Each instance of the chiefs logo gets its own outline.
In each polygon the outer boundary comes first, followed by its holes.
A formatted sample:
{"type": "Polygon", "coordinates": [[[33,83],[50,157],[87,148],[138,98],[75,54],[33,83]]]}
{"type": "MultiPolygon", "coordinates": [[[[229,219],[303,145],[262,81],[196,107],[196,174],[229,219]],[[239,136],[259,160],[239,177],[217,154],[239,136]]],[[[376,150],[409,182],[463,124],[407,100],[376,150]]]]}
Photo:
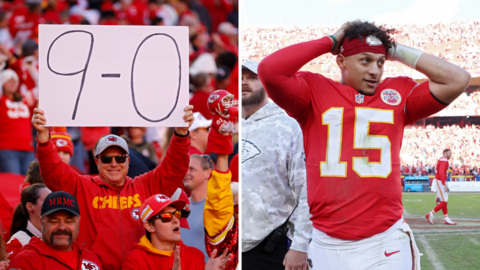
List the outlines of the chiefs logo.
{"type": "Polygon", "coordinates": [[[220,95],[216,94],[211,94],[209,97],[208,102],[211,103],[212,103],[220,97],[220,95]]]}
{"type": "Polygon", "coordinates": [[[90,261],[83,259],[82,261],[82,265],[81,269],[84,270],[100,270],[99,266],[96,264],[90,261]]]}
{"type": "Polygon", "coordinates": [[[366,39],[366,43],[370,44],[368,45],[371,46],[375,46],[382,45],[382,44],[381,40],[374,36],[368,36],[366,39]]]}
{"type": "Polygon", "coordinates": [[[242,147],[242,163],[244,163],[246,161],[254,158],[262,153],[262,151],[252,142],[251,141],[242,139],[243,146],[242,147]]]}
{"type": "Polygon", "coordinates": [[[58,139],[56,143],[56,146],[59,147],[63,147],[67,145],[68,144],[67,141],[62,139],[58,139]]]}
{"type": "Polygon", "coordinates": [[[139,208],[134,208],[131,213],[132,218],[136,220],[139,220],[139,208]]]}
{"type": "Polygon", "coordinates": [[[170,200],[170,198],[165,195],[161,194],[155,196],[155,200],[161,203],[162,203],[166,201],[170,200]]]}
{"type": "Polygon", "coordinates": [[[113,143],[111,142],[116,142],[119,140],[117,138],[113,136],[109,136],[108,138],[107,136],[106,142],[113,143]]]}
{"type": "Polygon", "coordinates": [[[191,205],[187,204],[186,205],[184,208],[185,210],[189,211],[190,206],[191,205]]]}

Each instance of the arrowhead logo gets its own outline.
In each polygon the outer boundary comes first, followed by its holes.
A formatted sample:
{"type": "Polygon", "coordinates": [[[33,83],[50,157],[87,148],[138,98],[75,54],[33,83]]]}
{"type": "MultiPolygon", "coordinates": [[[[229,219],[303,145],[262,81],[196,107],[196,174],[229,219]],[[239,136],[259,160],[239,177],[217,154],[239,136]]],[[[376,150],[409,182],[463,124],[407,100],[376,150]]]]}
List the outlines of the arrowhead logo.
{"type": "Polygon", "coordinates": [[[397,251],[389,253],[388,254],[385,250],[385,256],[388,257],[396,253],[400,252],[401,251],[397,251]]]}

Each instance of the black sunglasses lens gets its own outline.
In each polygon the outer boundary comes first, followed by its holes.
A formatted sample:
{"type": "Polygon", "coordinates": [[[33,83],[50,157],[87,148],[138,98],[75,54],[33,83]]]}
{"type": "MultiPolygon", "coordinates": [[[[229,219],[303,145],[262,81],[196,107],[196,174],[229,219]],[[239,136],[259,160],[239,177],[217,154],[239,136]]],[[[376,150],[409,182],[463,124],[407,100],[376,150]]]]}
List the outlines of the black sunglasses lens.
{"type": "Polygon", "coordinates": [[[125,155],[121,155],[123,156],[115,156],[115,159],[117,163],[125,163],[127,158],[127,156],[125,155]]]}
{"type": "Polygon", "coordinates": [[[181,211],[182,216],[181,214],[182,218],[188,218],[190,214],[190,211],[183,209],[181,211]]]}
{"type": "Polygon", "coordinates": [[[100,156],[102,163],[106,163],[107,164],[112,162],[112,160],[113,156],[100,156]]]}

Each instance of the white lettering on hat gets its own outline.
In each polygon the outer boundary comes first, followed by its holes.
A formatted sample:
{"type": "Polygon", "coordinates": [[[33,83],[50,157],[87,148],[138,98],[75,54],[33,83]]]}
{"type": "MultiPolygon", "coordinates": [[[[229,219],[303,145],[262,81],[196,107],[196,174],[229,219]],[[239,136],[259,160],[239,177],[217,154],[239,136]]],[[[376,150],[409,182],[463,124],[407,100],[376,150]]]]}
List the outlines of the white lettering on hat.
{"type": "Polygon", "coordinates": [[[161,194],[155,196],[155,200],[161,203],[162,203],[166,201],[170,200],[170,198],[165,195],[161,194]]]}
{"type": "Polygon", "coordinates": [[[367,43],[371,46],[375,46],[382,45],[382,44],[381,40],[374,36],[371,35],[366,38],[366,43],[367,43]]]}
{"type": "Polygon", "coordinates": [[[211,103],[212,103],[220,97],[220,95],[216,94],[211,94],[209,97],[208,102],[211,103]]]}
{"type": "Polygon", "coordinates": [[[60,139],[58,139],[56,143],[57,146],[60,147],[66,146],[68,144],[66,140],[60,139]]]}
{"type": "Polygon", "coordinates": [[[115,143],[119,140],[117,138],[113,136],[110,136],[106,138],[105,142],[110,143],[115,143]]]}

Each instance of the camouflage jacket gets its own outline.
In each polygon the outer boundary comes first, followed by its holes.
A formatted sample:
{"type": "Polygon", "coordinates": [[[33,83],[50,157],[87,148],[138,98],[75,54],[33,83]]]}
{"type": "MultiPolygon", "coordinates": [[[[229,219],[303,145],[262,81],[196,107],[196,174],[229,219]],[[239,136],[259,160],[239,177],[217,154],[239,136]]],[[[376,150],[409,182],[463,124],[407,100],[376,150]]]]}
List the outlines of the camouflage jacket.
{"type": "Polygon", "coordinates": [[[242,250],[244,252],[252,249],[267,237],[271,232],[284,223],[293,210],[298,200],[300,204],[288,222],[289,229],[288,237],[293,240],[291,248],[298,251],[307,252],[309,239],[311,239],[312,227],[307,199],[305,161],[302,131],[297,121],[290,117],[279,107],[273,103],[269,103],[250,116],[247,120],[242,119],[242,250]]]}

